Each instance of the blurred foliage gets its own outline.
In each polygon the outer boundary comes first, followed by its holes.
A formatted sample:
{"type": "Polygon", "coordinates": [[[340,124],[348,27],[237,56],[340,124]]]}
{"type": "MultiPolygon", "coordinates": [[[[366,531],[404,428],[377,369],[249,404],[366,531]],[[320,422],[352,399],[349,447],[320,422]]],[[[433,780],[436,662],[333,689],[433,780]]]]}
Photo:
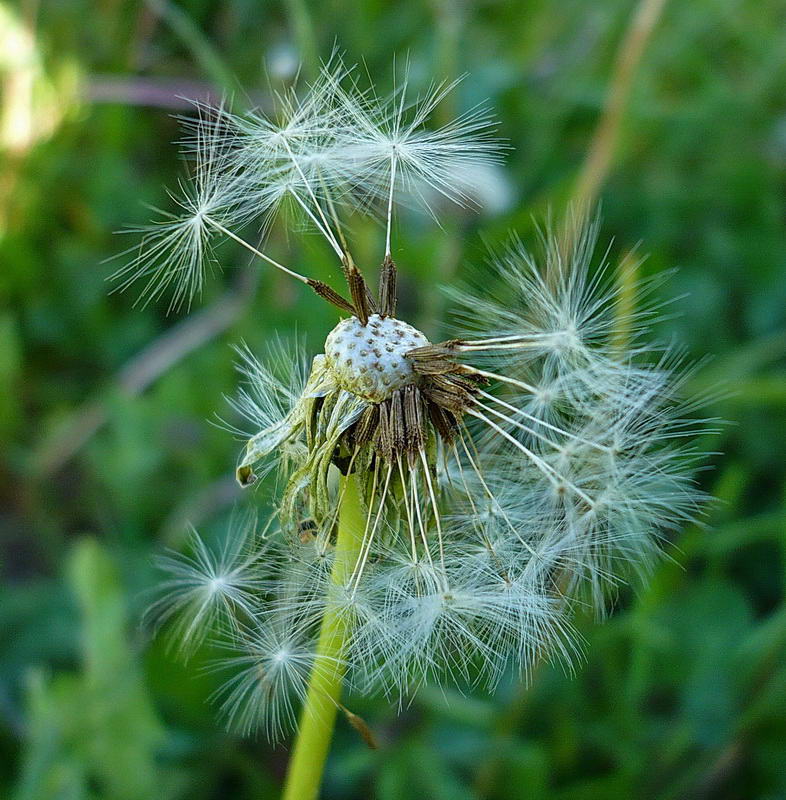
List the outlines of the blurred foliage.
{"type": "Polygon", "coordinates": [[[24,800],[50,796],[82,798],[101,796],[116,798],[168,797],[156,761],[156,754],[165,735],[158,721],[136,657],[126,639],[126,602],[111,560],[95,541],[87,540],[75,544],[66,566],[69,585],[78,602],[81,619],[82,668],[78,674],[45,678],[40,668],[29,671],[27,683],[28,741],[16,798],[24,800]]]}
{"type": "MultiPolygon", "coordinates": [[[[414,215],[399,220],[397,260],[405,281],[405,315],[435,332],[443,309],[434,284],[454,281],[515,229],[526,239],[551,208],[558,215],[574,184],[603,108],[618,49],[637,4],[631,0],[494,2],[255,2],[250,0],[4,0],[0,5],[0,103],[0,523],[4,585],[0,614],[0,794],[20,800],[275,797],[287,751],[225,733],[206,699],[218,678],[201,670],[208,653],[183,667],[138,625],[154,576],[150,553],[179,544],[188,518],[205,531],[220,530],[237,496],[231,476],[238,444],[211,423],[235,385],[230,344],[243,340],[259,351],[273,338],[300,335],[315,352],[335,319],[330,308],[269,271],[249,271],[245,255],[229,245],[220,250],[221,273],[189,317],[166,317],[165,307],[134,308],[132,296],[108,294],[109,257],[138,241],[112,232],[147,221],[146,203],[161,205],[182,167],[174,145],[182,95],[203,97],[229,91],[263,107],[270,92],[292,80],[301,56],[306,76],[336,42],[383,87],[391,84],[393,55],[408,55],[413,84],[470,73],[443,111],[446,116],[488,98],[512,147],[492,215],[449,215],[441,232],[414,215]],[[154,360],[168,346],[169,363],[154,360]]],[[[351,697],[351,709],[364,717],[383,745],[370,752],[349,725],[339,725],[325,786],[325,797],[526,798],[786,798],[786,469],[786,194],[786,4],[781,0],[696,0],[667,4],[636,73],[611,171],[602,192],[603,238],[621,255],[642,241],[645,273],[677,266],[662,298],[677,296],[659,333],[683,342],[692,358],[713,357],[690,384],[696,394],[723,383],[730,391],[707,410],[732,422],[703,444],[716,454],[699,480],[716,498],[705,527],[680,532],[648,586],[623,590],[606,624],[579,619],[588,655],[571,676],[543,666],[528,691],[512,678],[493,696],[426,691],[400,712],[385,701],[351,697]]],[[[316,239],[291,238],[275,226],[270,251],[324,279],[337,279],[334,261],[316,239]]],[[[381,251],[378,226],[355,220],[356,260],[374,266],[381,251]]]]}

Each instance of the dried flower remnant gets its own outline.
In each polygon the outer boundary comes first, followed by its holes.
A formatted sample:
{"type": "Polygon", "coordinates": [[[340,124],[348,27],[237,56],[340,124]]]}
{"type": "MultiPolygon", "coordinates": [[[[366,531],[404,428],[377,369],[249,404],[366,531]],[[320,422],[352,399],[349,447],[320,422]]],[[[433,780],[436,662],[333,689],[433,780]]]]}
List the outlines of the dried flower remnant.
{"type": "Polygon", "coordinates": [[[240,670],[224,697],[228,714],[246,730],[259,725],[278,736],[292,717],[292,701],[305,695],[307,671],[326,668],[316,656],[323,620],[339,620],[343,639],[337,659],[353,687],[405,694],[426,680],[494,683],[510,665],[525,673],[543,655],[570,660],[575,651],[568,620],[572,598],[583,598],[602,610],[607,589],[650,562],[664,533],[694,517],[700,498],[689,477],[696,458],[690,443],[695,427],[679,397],[679,364],[667,355],[654,359],[642,342],[655,308],[645,302],[654,284],[642,284],[637,314],[622,320],[605,261],[591,270],[597,228],[589,224],[567,252],[547,234],[537,259],[516,242],[494,258],[484,291],[452,290],[457,309],[453,338],[434,343],[397,314],[397,272],[392,245],[394,211],[398,202],[428,203],[435,193],[458,204],[467,201],[462,175],[478,175],[500,155],[484,111],[476,111],[438,130],[425,129],[430,113],[450,86],[439,87],[410,104],[405,83],[388,101],[359,89],[352,72],[334,63],[305,94],[282,97],[280,119],[203,108],[186,144],[197,161],[200,202],[180,224],[190,237],[163,235],[131,265],[157,289],[174,282],[176,303],[201,286],[206,247],[201,234],[229,236],[272,265],[303,281],[344,315],[306,370],[301,356],[275,353],[276,369],[262,365],[248,349],[240,350],[246,383],[235,405],[253,427],[237,467],[238,482],[249,487],[275,464],[281,488],[272,525],[264,537],[265,557],[242,562],[258,576],[214,615],[201,609],[209,593],[195,593],[192,578],[170,583],[161,607],[179,626],[191,639],[193,624],[218,622],[239,652],[232,661],[240,670]],[[256,217],[265,225],[284,203],[320,232],[338,259],[346,281],[345,293],[281,265],[234,231],[256,217]],[[376,292],[350,254],[341,220],[346,212],[373,213],[379,208],[386,225],[376,292]],[[338,522],[351,480],[363,513],[357,548],[338,569],[338,522]],[[623,353],[615,326],[628,330],[633,346],[623,353]]]}

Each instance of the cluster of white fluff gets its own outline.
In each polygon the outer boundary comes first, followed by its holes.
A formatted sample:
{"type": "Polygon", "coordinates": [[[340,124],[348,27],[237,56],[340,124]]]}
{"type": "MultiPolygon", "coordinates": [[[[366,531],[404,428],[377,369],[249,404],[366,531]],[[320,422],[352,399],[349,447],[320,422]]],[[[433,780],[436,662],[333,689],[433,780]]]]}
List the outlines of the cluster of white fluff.
{"type": "Polygon", "coordinates": [[[264,233],[278,211],[287,210],[318,230],[341,259],[344,253],[337,212],[381,212],[386,216],[388,253],[394,203],[405,202],[431,209],[437,196],[459,204],[476,204],[480,180],[494,180],[488,168],[499,160],[500,145],[490,134],[491,117],[480,107],[433,131],[423,126],[455,83],[438,84],[416,100],[409,98],[407,80],[389,97],[381,100],[372,90],[360,90],[353,71],[335,59],[305,93],[290,92],[278,95],[275,117],[253,109],[236,115],[227,108],[196,104],[197,119],[185,121],[184,153],[194,164],[192,179],[171,196],[182,213],[160,212],[160,219],[147,227],[133,229],[144,234],[140,249],[114,276],[122,289],[142,280],[141,297],[152,301],[172,289],[170,308],[179,308],[201,293],[206,270],[216,265],[212,249],[217,240],[233,238],[270,264],[305,282],[305,277],[283,266],[239,237],[237,231],[253,227],[264,233]]]}
{"type": "MultiPolygon", "coordinates": [[[[167,556],[163,565],[171,574],[152,613],[159,622],[174,620],[174,633],[188,653],[210,632],[232,650],[220,664],[232,672],[220,699],[230,719],[246,732],[260,726],[276,738],[290,725],[312,670],[331,667],[314,653],[326,610],[347,629],[340,662],[351,687],[403,697],[429,680],[493,685],[510,666],[526,674],[536,659],[552,656],[570,663],[576,651],[568,617],[578,601],[602,611],[609,591],[632,569],[646,570],[664,533],[694,518],[700,498],[689,477],[696,458],[689,444],[696,425],[686,417],[691,409],[679,399],[679,364],[672,356],[648,352],[643,341],[654,306],[643,302],[655,284],[640,286],[638,313],[625,318],[606,261],[590,269],[596,233],[592,225],[566,243],[546,234],[537,259],[516,242],[493,259],[482,290],[454,290],[455,320],[445,351],[460,374],[473,382],[453,436],[430,434],[425,442],[391,456],[348,450],[348,465],[336,456],[372,401],[351,392],[323,354],[309,360],[278,348],[267,366],[246,349],[240,350],[245,383],[234,405],[253,427],[241,467],[261,477],[275,464],[280,488],[275,512],[262,534],[250,518],[214,553],[194,534],[191,554],[167,556]],[[365,519],[360,553],[346,574],[335,576],[335,529],[345,489],[340,473],[356,470],[365,519]]],[[[478,110],[438,130],[425,129],[430,114],[451,86],[441,86],[411,104],[404,85],[387,100],[359,89],[352,73],[340,65],[328,68],[306,94],[281,97],[279,118],[202,108],[186,142],[196,159],[196,189],[181,203],[187,214],[148,231],[147,245],[127,269],[126,277],[146,277],[152,296],[173,285],[176,305],[198,291],[212,240],[227,235],[298,280],[309,281],[246,242],[235,231],[288,203],[321,232],[346,267],[351,262],[340,219],[341,211],[379,209],[386,224],[384,256],[390,258],[393,207],[400,200],[426,201],[434,191],[458,203],[467,199],[463,177],[496,160],[498,147],[488,134],[488,117],[478,110]]]]}

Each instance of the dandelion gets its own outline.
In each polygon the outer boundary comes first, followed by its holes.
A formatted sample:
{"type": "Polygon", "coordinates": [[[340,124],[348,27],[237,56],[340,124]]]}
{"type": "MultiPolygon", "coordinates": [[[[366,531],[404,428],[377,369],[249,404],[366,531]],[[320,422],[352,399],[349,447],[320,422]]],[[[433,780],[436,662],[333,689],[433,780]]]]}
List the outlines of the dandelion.
{"type": "Polygon", "coordinates": [[[155,616],[178,619],[177,631],[188,644],[208,622],[238,652],[221,663],[237,671],[220,696],[227,716],[245,732],[260,726],[276,738],[294,718],[294,701],[304,703],[285,797],[315,796],[344,684],[404,699],[426,681],[493,686],[510,667],[526,675],[537,660],[551,657],[570,665],[578,650],[569,617],[576,602],[604,611],[610,593],[632,572],[646,572],[668,531],[696,517],[702,498],[693,486],[692,407],[680,400],[680,360],[645,346],[648,325],[659,309],[650,299],[657,283],[642,284],[636,313],[624,319],[606,254],[592,267],[598,227],[590,224],[567,246],[547,229],[535,255],[516,240],[492,258],[481,289],[453,288],[452,338],[434,342],[397,314],[398,284],[392,244],[395,210],[400,203],[467,202],[467,177],[487,175],[501,153],[486,112],[479,109],[437,130],[426,127],[432,111],[453,85],[440,85],[413,101],[405,81],[387,100],[360,89],[352,71],[335,61],[303,95],[282,96],[280,117],[203,110],[185,144],[197,161],[197,205],[135,260],[126,274],[153,275],[152,295],[172,284],[178,302],[200,289],[206,236],[229,236],[269,264],[305,283],[343,315],[312,360],[276,347],[267,364],[245,347],[238,350],[245,383],[233,405],[252,427],[236,467],[238,483],[247,488],[275,469],[278,488],[274,521],[262,538],[248,525],[243,547],[214,563],[198,543],[195,557],[167,560],[171,578],[155,616]],[[346,295],[275,261],[233,229],[256,218],[262,231],[285,203],[323,236],[343,267],[346,295]],[[341,220],[352,212],[379,213],[386,227],[376,292],[352,257],[341,220]],[[620,346],[619,328],[627,332],[628,347],[620,346]]]}

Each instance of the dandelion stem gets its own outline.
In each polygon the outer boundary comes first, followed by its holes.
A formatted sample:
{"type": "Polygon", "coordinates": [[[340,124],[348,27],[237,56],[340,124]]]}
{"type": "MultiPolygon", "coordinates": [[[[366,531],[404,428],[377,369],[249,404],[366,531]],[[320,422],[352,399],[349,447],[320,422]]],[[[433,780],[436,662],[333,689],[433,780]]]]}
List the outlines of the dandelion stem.
{"type": "MultiPolygon", "coordinates": [[[[337,613],[328,603],[322,622],[315,661],[301,715],[299,728],[281,800],[313,800],[317,798],[332,737],[344,676],[343,657],[348,631],[347,618],[337,613]]],[[[331,587],[346,586],[361,550],[365,522],[357,476],[350,475],[342,479],[343,498],[341,502],[334,562],[331,577],[331,587]]]]}

